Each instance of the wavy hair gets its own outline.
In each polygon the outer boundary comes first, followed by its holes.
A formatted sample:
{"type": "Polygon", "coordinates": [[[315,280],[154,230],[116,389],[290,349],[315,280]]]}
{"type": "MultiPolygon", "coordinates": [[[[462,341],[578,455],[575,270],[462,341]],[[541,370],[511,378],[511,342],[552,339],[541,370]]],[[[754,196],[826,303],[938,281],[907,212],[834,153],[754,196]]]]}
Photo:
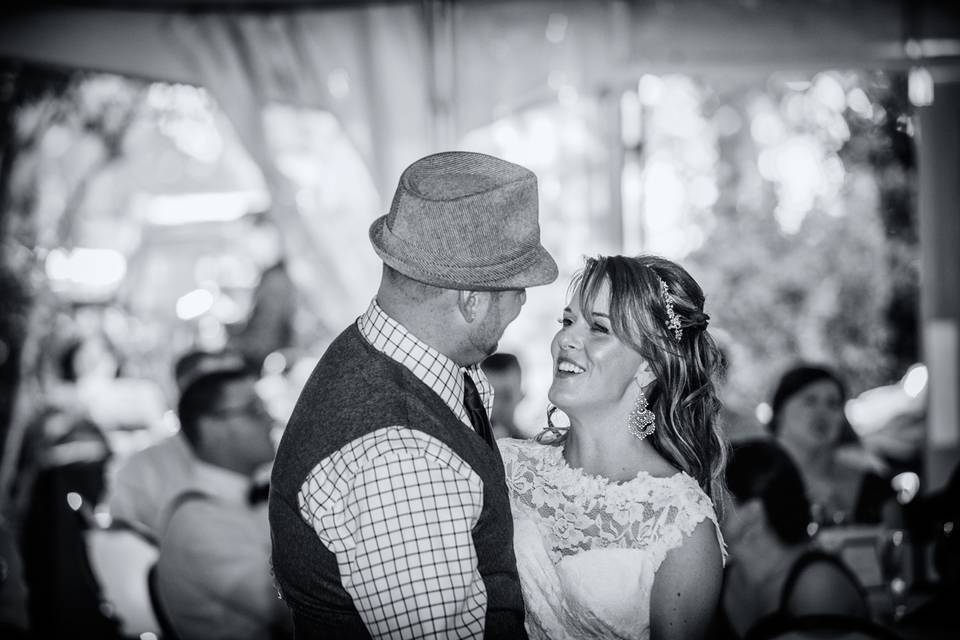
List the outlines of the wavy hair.
{"type": "Polygon", "coordinates": [[[710,317],[703,311],[705,297],[699,285],[684,268],[659,256],[643,255],[638,257],[602,256],[587,259],[585,267],[573,277],[568,294],[580,296],[581,314],[590,319],[594,302],[605,282],[610,286],[610,319],[613,332],[620,340],[640,354],[648,363],[656,378],[647,394],[650,409],[655,413],[657,428],[648,439],[658,453],[673,465],[693,477],[721,511],[727,495],[724,480],[727,446],[717,417],[721,407],[717,386],[722,375],[723,361],[722,353],[706,328],[710,317]],[[680,340],[668,325],[670,321],[665,295],[669,298],[681,329],[680,340]],[[661,282],[666,283],[667,293],[661,294],[661,282]]]}

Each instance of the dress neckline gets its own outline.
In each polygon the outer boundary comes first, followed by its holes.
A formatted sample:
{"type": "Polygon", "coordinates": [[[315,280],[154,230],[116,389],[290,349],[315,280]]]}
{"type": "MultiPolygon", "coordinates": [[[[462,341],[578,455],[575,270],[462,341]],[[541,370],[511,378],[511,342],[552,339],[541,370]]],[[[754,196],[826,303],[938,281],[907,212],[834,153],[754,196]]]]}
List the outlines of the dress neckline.
{"type": "Polygon", "coordinates": [[[680,469],[670,476],[656,476],[645,470],[641,469],[632,477],[626,480],[619,481],[610,479],[605,476],[584,471],[582,467],[574,467],[568,462],[563,454],[565,448],[561,445],[545,445],[550,451],[544,458],[553,468],[560,478],[567,482],[582,480],[597,489],[604,487],[614,489],[629,488],[636,484],[642,484],[649,487],[651,481],[664,484],[671,484],[678,481],[683,482],[696,482],[680,469]]]}

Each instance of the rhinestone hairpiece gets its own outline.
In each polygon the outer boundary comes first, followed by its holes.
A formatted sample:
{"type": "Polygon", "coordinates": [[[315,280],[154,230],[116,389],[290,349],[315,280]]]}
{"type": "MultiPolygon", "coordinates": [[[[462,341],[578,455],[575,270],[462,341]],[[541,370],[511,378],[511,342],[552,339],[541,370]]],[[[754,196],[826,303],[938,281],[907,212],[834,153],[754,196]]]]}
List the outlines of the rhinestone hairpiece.
{"type": "Polygon", "coordinates": [[[669,291],[668,286],[664,280],[658,276],[660,287],[661,296],[663,300],[667,313],[668,319],[667,327],[672,330],[676,341],[680,342],[682,338],[682,329],[679,317],[676,313],[672,302],[669,296],[669,291]]]}

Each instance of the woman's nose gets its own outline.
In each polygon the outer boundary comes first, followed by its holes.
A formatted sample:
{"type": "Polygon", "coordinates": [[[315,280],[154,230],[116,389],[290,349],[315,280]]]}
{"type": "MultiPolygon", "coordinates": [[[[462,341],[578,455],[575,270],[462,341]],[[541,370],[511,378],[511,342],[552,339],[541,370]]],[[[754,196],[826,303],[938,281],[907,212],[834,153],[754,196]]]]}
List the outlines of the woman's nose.
{"type": "Polygon", "coordinates": [[[580,346],[581,342],[579,338],[573,330],[569,327],[563,327],[558,335],[558,344],[561,349],[568,350],[577,348],[580,346]]]}

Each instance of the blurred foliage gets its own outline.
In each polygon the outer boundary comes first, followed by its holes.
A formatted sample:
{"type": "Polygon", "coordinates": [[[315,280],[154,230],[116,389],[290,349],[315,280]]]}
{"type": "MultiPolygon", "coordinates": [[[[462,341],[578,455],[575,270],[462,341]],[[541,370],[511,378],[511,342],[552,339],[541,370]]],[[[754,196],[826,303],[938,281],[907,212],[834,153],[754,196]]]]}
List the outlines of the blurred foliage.
{"type": "MultiPolygon", "coordinates": [[[[790,101],[804,92],[772,77],[761,96],[739,87],[713,97],[714,109],[733,106],[747,123],[758,100],[770,101],[787,135],[818,135],[828,161],[832,147],[843,164],[844,176],[835,198],[816,198],[795,229],[779,218],[783,194],[777,192],[776,182],[758,178],[759,137],[748,126],[720,141],[719,199],[713,210],[718,219],[705,244],[686,260],[708,294],[711,327],[720,327],[731,364],[727,400],[740,415],[751,415],[756,404],[769,399],[781,373],[798,360],[823,362],[840,370],[853,394],[898,379],[918,357],[919,290],[914,151],[905,77],[873,73],[831,74],[847,93],[860,89],[870,102],[837,110],[843,122],[828,122],[816,109],[792,110],[790,101]]],[[[815,91],[816,82],[804,91],[815,91]]]]}
{"type": "MultiPolygon", "coordinates": [[[[71,81],[70,73],[48,69],[29,69],[26,73],[23,65],[6,63],[0,67],[0,245],[2,249],[0,263],[0,374],[0,435],[4,436],[13,410],[19,378],[19,370],[22,350],[27,333],[29,311],[35,293],[32,286],[32,261],[28,247],[31,238],[26,238],[18,231],[29,227],[24,220],[32,209],[32,193],[16,194],[11,187],[15,159],[36,146],[39,141],[39,130],[24,130],[19,117],[23,110],[45,102],[56,101],[67,91],[71,81]]],[[[48,113],[45,119],[55,120],[56,113],[48,113]]],[[[6,438],[0,441],[1,452],[6,438]]]]}
{"type": "Polygon", "coordinates": [[[124,155],[124,139],[142,103],[144,82],[117,79],[105,81],[95,74],[7,62],[0,65],[0,154],[0,239],[3,249],[0,265],[0,356],[0,433],[6,435],[7,426],[38,409],[16,404],[27,397],[21,385],[38,383],[42,356],[50,345],[46,342],[63,302],[51,293],[44,277],[43,261],[49,248],[71,245],[74,225],[92,179],[124,155]],[[56,163],[58,171],[51,171],[51,163],[56,163]]]}

